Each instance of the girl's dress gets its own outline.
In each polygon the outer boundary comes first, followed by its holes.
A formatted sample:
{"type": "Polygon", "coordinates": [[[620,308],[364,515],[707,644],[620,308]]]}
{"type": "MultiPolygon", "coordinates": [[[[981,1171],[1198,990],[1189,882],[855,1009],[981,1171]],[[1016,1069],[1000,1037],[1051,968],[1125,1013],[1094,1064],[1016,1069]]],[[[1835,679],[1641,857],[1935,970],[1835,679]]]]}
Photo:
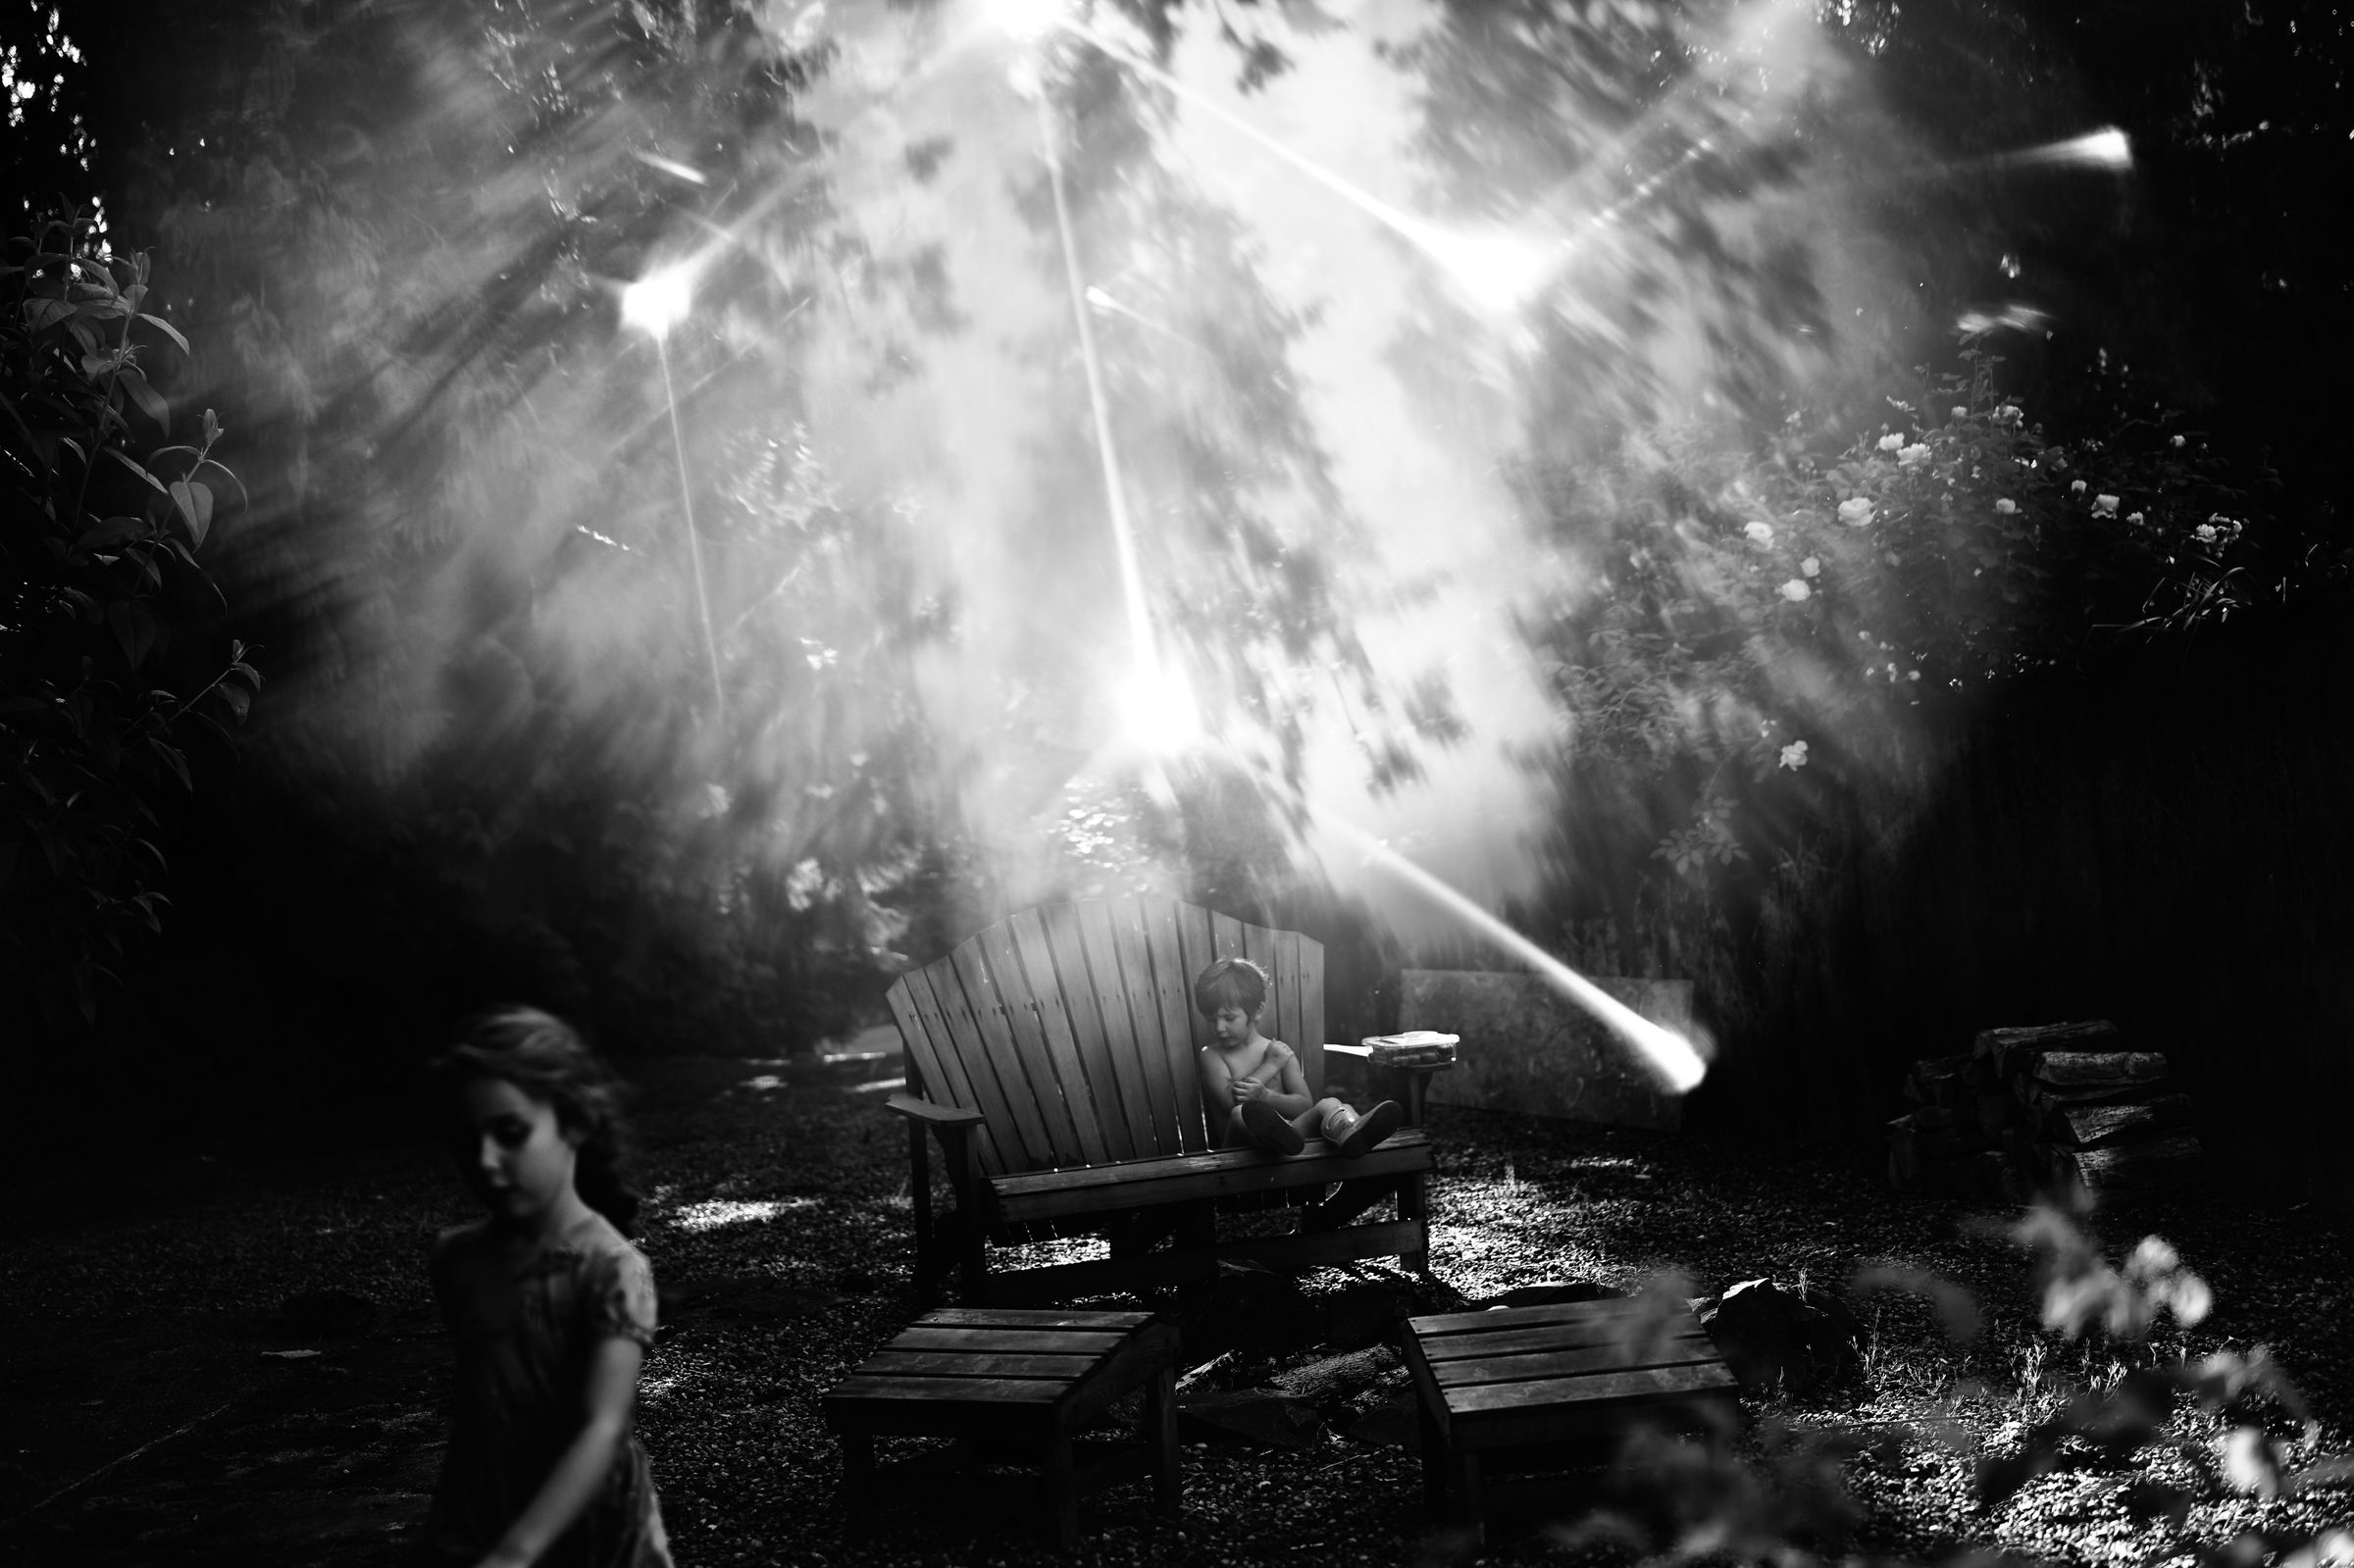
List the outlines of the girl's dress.
{"type": "MultiPolygon", "coordinates": [[[[422,1563],[473,1564],[489,1551],[531,1501],[581,1426],[588,1366],[596,1345],[616,1336],[652,1347],[657,1298],[647,1260],[602,1216],[592,1212],[552,1244],[521,1254],[485,1222],[444,1233],[435,1243],[431,1267],[435,1292],[458,1347],[452,1432],[419,1554],[422,1563]]],[[[571,1527],[537,1560],[545,1568],[672,1568],[646,1455],[632,1432],[619,1446],[605,1482],[571,1527]]]]}

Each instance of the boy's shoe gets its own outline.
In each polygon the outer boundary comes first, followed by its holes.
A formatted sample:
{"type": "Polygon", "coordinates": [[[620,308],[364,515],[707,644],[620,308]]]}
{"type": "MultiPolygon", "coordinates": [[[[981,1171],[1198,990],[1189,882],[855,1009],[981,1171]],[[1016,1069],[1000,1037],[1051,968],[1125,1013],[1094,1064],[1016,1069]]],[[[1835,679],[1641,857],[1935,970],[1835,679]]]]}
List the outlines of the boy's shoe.
{"type": "Polygon", "coordinates": [[[1355,1117],[1354,1124],[1337,1130],[1341,1135],[1334,1140],[1338,1154],[1348,1158],[1358,1157],[1379,1144],[1398,1129],[1405,1119],[1403,1109],[1394,1101],[1385,1100],[1355,1117]]]}
{"type": "Polygon", "coordinates": [[[1301,1153],[1305,1140],[1289,1119],[1263,1100],[1243,1101],[1241,1112],[1244,1127],[1256,1146],[1288,1156],[1301,1153]]]}

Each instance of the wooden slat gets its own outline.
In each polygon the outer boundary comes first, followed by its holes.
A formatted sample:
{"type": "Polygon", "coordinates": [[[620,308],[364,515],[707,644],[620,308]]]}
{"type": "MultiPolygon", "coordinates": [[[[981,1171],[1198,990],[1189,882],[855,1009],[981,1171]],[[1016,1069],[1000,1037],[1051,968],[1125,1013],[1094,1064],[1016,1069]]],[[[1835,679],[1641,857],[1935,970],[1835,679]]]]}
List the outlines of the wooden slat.
{"type": "Polygon", "coordinates": [[[1327,1074],[1323,1054],[1327,1025],[1323,943],[1302,936],[1296,949],[1298,973],[1294,986],[1301,1000],[1301,1039],[1293,1041],[1306,1060],[1311,1092],[1319,1098],[1326,1092],[1327,1074]]]}
{"type": "Polygon", "coordinates": [[[1042,1170],[1072,1163],[1077,1144],[1041,1050],[1025,1051],[1015,1033],[991,963],[984,953],[984,937],[1002,937],[1001,929],[993,927],[958,946],[950,955],[956,976],[1020,1139],[1027,1167],[1042,1170]],[[1051,1102],[1052,1119],[1038,1089],[1042,1078],[1051,1102]]]}
{"type": "Polygon", "coordinates": [[[1311,1100],[1322,1097],[1321,1039],[1310,1039],[1305,1033],[1300,985],[1300,934],[1287,931],[1271,931],[1269,975],[1278,1037],[1291,1046],[1298,1058],[1311,1100]]]}
{"type": "Polygon", "coordinates": [[[1420,1221],[1392,1221],[1339,1228],[1326,1232],[1220,1242],[1217,1252],[1222,1259],[1293,1267],[1336,1265],[1360,1258],[1401,1255],[1427,1242],[1427,1227],[1420,1221]]]}
{"type": "Polygon", "coordinates": [[[1029,1162],[1019,1159],[1020,1144],[1009,1107],[983,1048],[976,1025],[951,966],[945,959],[901,977],[908,999],[932,1044],[932,1061],[927,1070],[941,1073],[936,1087],[927,1075],[927,1093],[945,1093],[952,1104],[980,1111],[988,1120],[977,1136],[981,1169],[990,1176],[1026,1168],[1029,1162]]]}
{"type": "Polygon", "coordinates": [[[1431,1369],[1435,1380],[1441,1387],[1467,1387],[1482,1384],[1564,1378],[1603,1372],[1720,1361],[1721,1357],[1705,1334],[1677,1338],[1637,1357],[1629,1347],[1612,1345],[1434,1362],[1431,1369]]]}
{"type": "Polygon", "coordinates": [[[1048,1330],[1062,1329],[1084,1329],[1125,1333],[1154,1321],[1154,1314],[1149,1312],[1030,1309],[983,1306],[979,1307],[937,1308],[924,1314],[913,1327],[981,1327],[1048,1330]]]}
{"type": "Polygon", "coordinates": [[[1106,1012],[1117,1015],[1119,1032],[1124,1040],[1127,1032],[1126,1007],[1117,993],[1117,968],[1111,973],[1109,995],[1094,977],[1084,944],[1077,906],[1063,902],[1039,911],[1062,1008],[1066,1014],[1076,1052],[1090,1087],[1107,1158],[1122,1161],[1155,1154],[1142,1083],[1135,1067],[1133,1051],[1114,1052],[1111,1040],[1113,1026],[1106,1012]]]}
{"type": "Polygon", "coordinates": [[[995,1352],[1097,1356],[1119,1346],[1126,1335],[1122,1331],[930,1326],[919,1325],[900,1332],[886,1348],[894,1351],[932,1350],[970,1353],[995,1352]]]}
{"type": "Polygon", "coordinates": [[[1051,1076],[1037,1087],[1043,1106],[1050,1091],[1057,1094],[1077,1139],[1077,1164],[1093,1165],[1112,1159],[1099,1118],[1096,1095],[1083,1067],[1038,910],[1018,911],[1001,924],[1002,944],[983,934],[1004,1002],[1013,1016],[1016,1042],[1038,1041],[1051,1076]]]}
{"type": "Polygon", "coordinates": [[[1187,1155],[1083,1172],[1062,1172],[995,1179],[989,1184],[993,1210],[1005,1223],[1102,1214],[1166,1203],[1318,1187],[1347,1179],[1429,1173],[1436,1166],[1432,1151],[1419,1131],[1407,1130],[1355,1160],[1344,1160],[1319,1141],[1311,1140],[1304,1154],[1281,1160],[1254,1149],[1187,1155]],[[1027,1186],[1056,1177],[1087,1176],[1095,1180],[1041,1187],[1027,1186]]]}
{"type": "Polygon", "coordinates": [[[1720,1361],[1686,1365],[1626,1370],[1590,1376],[1447,1389],[1446,1405],[1455,1421],[1551,1406],[1571,1405],[1585,1410],[1640,1404],[1682,1395],[1735,1388],[1735,1381],[1720,1361]]]}
{"type": "Polygon", "coordinates": [[[1458,1361],[1472,1361],[1514,1354],[1606,1347],[1639,1347],[1651,1343],[1666,1343],[1675,1337],[1675,1330],[1669,1325],[1646,1326],[1640,1319],[1630,1318],[1612,1324],[1536,1327],[1482,1336],[1462,1336],[1422,1341],[1425,1355],[1434,1367],[1458,1361]]]}
{"type": "MultiPolygon", "coordinates": [[[[1149,1054],[1140,1049],[1135,1024],[1136,1000],[1114,930],[1111,905],[1101,900],[1089,900],[1072,906],[1076,935],[1104,1039],[1104,1049],[1118,1086],[1130,1146],[1125,1157],[1148,1157],[1176,1151],[1173,1105],[1165,1078],[1165,1063],[1156,1051],[1149,1054]]],[[[1143,978],[1145,997],[1151,996],[1149,971],[1143,978]]]]}
{"type": "Polygon", "coordinates": [[[1210,956],[1204,963],[1217,958],[1245,958],[1249,956],[1245,943],[1244,925],[1239,919],[1216,911],[1207,911],[1210,936],[1210,956]]]}
{"type": "Polygon", "coordinates": [[[1210,1026],[1193,1005],[1193,981],[1211,959],[1207,912],[1178,900],[1154,900],[1148,933],[1154,940],[1151,950],[1156,984],[1166,997],[1173,994],[1180,1007],[1176,1030],[1168,1037],[1173,1062],[1181,1061],[1182,1081],[1192,1091],[1179,1099],[1180,1123],[1188,1149],[1204,1149],[1215,1145],[1200,1087],[1199,1051],[1211,1041],[1210,1026]],[[1178,1040],[1186,1042],[1180,1059],[1175,1053],[1178,1040]]]}
{"type": "Polygon", "coordinates": [[[995,1379],[989,1380],[879,1376],[860,1372],[847,1377],[825,1395],[829,1402],[887,1400],[935,1402],[1050,1405],[1072,1387],[1064,1380],[995,1379]]]}
{"type": "Polygon", "coordinates": [[[969,1353],[958,1351],[896,1351],[887,1348],[861,1365],[859,1372],[875,1376],[1049,1379],[1074,1381],[1096,1364],[1094,1356],[1084,1354],[1019,1353],[969,1353]]]}
{"type": "MultiPolygon", "coordinates": [[[[1063,1091],[1060,1077],[1011,928],[1013,918],[983,930],[973,940],[984,959],[998,1009],[1025,1075],[1024,1081],[1051,1142],[1058,1168],[1092,1164],[1100,1159],[1100,1132],[1094,1132],[1092,1105],[1088,1105],[1091,1138],[1082,1139],[1070,1100],[1063,1091]]],[[[1079,1103],[1087,1103],[1083,1087],[1079,1103]]],[[[1062,1044],[1068,1047],[1067,1025],[1062,1044]]]]}
{"type": "Polygon", "coordinates": [[[934,1053],[929,1031],[910,997],[907,978],[902,974],[886,991],[886,1000],[901,1037],[907,1060],[907,1087],[918,1097],[938,1096],[940,1102],[954,1104],[954,1097],[947,1089],[934,1053]]]}
{"type": "MultiPolygon", "coordinates": [[[[1492,1333],[1545,1325],[1607,1321],[1621,1317],[1663,1312],[1659,1304],[1634,1297],[1608,1297],[1595,1300],[1485,1311],[1470,1311],[1409,1318],[1407,1325],[1428,1344],[1433,1337],[1465,1332],[1492,1333]]],[[[1663,1315],[1674,1316],[1672,1308],[1663,1315]]]]}

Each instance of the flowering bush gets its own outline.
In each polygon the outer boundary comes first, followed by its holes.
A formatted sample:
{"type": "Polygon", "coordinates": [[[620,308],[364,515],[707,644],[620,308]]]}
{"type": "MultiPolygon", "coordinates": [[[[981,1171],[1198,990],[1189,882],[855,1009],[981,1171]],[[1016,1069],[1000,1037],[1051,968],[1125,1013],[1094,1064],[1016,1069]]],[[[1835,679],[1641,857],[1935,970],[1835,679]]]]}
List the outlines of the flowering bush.
{"type": "Polygon", "coordinates": [[[1814,451],[1795,422],[1762,451],[1728,452],[1688,436],[1655,434],[1586,473],[1544,476],[1537,496],[1561,545],[1588,565],[1589,592],[1555,602],[1534,628],[1558,695],[1574,720],[1571,765],[1614,769],[1614,788],[1676,800],[1657,854],[1682,873],[1749,857],[1763,833],[1802,827],[1807,811],[1730,812],[1733,802],[1776,786],[1818,801],[1822,786],[1916,779],[1947,735],[1918,712],[2077,655],[2099,637],[2185,630],[2249,604],[2258,591],[2237,562],[2248,505],[2197,435],[2135,421],[2098,439],[2056,442],[1995,390],[1993,358],[1971,353],[1917,403],[1888,398],[1889,421],[1831,456],[1814,451]]]}

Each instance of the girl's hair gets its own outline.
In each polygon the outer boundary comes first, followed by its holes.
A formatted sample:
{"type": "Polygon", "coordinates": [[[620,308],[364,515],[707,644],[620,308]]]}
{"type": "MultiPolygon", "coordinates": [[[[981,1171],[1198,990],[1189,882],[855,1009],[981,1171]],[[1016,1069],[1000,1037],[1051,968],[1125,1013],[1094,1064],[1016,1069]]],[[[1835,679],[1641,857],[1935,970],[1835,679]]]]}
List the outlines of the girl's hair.
{"type": "Polygon", "coordinates": [[[1248,959],[1222,958],[1205,967],[1194,984],[1193,994],[1197,1008],[1204,1017],[1213,1017],[1220,1008],[1227,1005],[1237,1006],[1248,1016],[1255,1018],[1264,1007],[1269,987],[1265,972],[1248,959]]]}
{"type": "Polygon", "coordinates": [[[463,1039],[431,1064],[446,1099],[464,1080],[486,1077],[502,1080],[550,1106],[576,1148],[575,1187],[582,1199],[629,1236],[642,1200],[621,1176],[626,1146],[620,1115],[621,1085],[571,1026],[546,1011],[514,1005],[479,1016],[468,1024],[463,1039]]]}

